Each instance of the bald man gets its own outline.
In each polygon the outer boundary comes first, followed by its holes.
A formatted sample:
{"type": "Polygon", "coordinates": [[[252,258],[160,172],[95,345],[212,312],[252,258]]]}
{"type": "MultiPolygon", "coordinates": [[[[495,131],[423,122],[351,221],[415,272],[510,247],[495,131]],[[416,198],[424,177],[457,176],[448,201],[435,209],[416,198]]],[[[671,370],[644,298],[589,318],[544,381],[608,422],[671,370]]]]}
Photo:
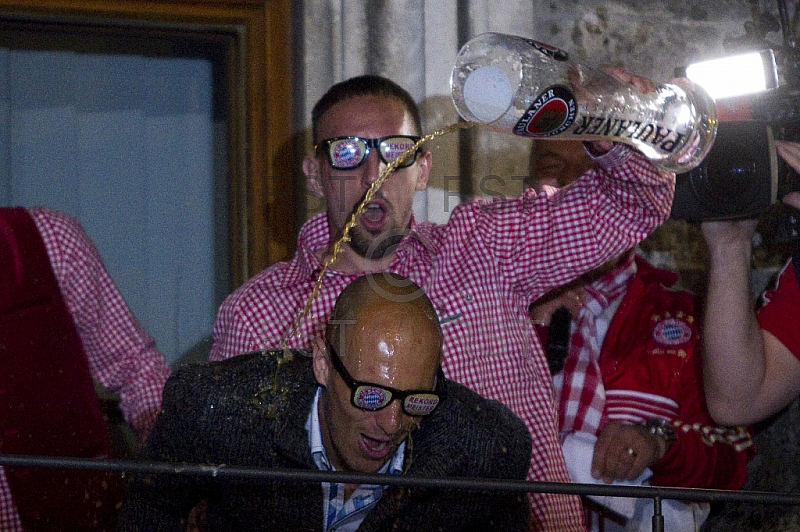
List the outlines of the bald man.
{"type": "MultiPolygon", "coordinates": [[[[316,338],[313,354],[303,350],[254,352],[224,361],[195,365],[177,371],[166,386],[163,409],[140,457],[149,460],[247,466],[268,469],[292,469],[411,475],[425,477],[471,476],[522,480],[526,477],[532,442],[525,425],[500,403],[484,399],[466,388],[445,379],[440,366],[442,336],[432,303],[419,287],[403,277],[388,273],[359,276],[338,297],[323,338],[316,338]]],[[[375,531],[396,530],[528,530],[530,513],[525,493],[460,491],[426,488],[280,481],[227,483],[202,479],[149,475],[131,479],[121,521],[121,530],[181,530],[192,506],[207,499],[207,530],[375,531]]]]}

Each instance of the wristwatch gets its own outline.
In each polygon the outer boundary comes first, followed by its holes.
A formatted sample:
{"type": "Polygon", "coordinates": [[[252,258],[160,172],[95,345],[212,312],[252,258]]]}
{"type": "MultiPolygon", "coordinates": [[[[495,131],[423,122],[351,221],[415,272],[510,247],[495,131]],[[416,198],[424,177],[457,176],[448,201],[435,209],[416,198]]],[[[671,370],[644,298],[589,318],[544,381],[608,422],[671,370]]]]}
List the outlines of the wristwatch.
{"type": "Polygon", "coordinates": [[[671,422],[663,418],[649,418],[642,422],[642,425],[646,427],[650,433],[659,437],[665,442],[665,449],[664,453],[666,454],[677,439],[677,434],[674,427],[671,422]]]}

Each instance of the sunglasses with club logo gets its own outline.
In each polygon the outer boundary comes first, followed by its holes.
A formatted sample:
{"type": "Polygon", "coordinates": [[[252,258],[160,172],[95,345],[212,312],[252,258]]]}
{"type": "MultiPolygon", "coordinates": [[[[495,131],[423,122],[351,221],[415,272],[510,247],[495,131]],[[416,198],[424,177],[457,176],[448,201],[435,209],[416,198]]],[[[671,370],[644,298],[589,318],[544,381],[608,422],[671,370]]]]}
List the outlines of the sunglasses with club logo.
{"type": "MultiPolygon", "coordinates": [[[[323,140],[314,147],[315,151],[322,150],[326,153],[332,168],[340,170],[348,170],[360,167],[369,155],[371,148],[378,148],[379,157],[384,163],[389,164],[397,159],[406,151],[412,148],[421,138],[417,136],[394,135],[386,137],[371,139],[354,136],[339,137],[323,140]]],[[[417,155],[422,149],[418,148],[411,157],[405,158],[403,162],[397,165],[397,168],[405,168],[414,164],[417,155]]]]}
{"type": "Polygon", "coordinates": [[[410,416],[424,416],[432,414],[444,397],[444,375],[440,365],[438,369],[435,390],[412,390],[402,391],[393,388],[356,380],[349,374],[335,349],[327,340],[326,344],[333,366],[351,390],[351,401],[354,406],[363,410],[372,411],[377,411],[387,407],[395,399],[401,402],[403,412],[410,416]]]}

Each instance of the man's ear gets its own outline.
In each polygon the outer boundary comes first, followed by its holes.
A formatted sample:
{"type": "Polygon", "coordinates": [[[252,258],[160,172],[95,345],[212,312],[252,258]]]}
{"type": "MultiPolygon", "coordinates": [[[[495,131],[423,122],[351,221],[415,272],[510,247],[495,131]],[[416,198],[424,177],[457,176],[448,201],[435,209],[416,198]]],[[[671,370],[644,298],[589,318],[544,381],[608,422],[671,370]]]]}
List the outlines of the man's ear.
{"type": "Polygon", "coordinates": [[[317,383],[326,388],[330,372],[330,362],[328,359],[327,349],[323,340],[318,337],[314,337],[313,354],[313,359],[312,364],[315,377],[317,383]]]}
{"type": "Polygon", "coordinates": [[[418,155],[417,164],[421,173],[417,176],[416,187],[416,191],[423,191],[427,186],[430,174],[432,162],[432,154],[428,151],[423,151],[418,155]]]}
{"type": "Polygon", "coordinates": [[[317,159],[312,156],[306,156],[303,161],[302,167],[306,178],[306,188],[313,196],[319,199],[324,198],[324,191],[322,187],[321,179],[319,171],[319,164],[317,159]]]}

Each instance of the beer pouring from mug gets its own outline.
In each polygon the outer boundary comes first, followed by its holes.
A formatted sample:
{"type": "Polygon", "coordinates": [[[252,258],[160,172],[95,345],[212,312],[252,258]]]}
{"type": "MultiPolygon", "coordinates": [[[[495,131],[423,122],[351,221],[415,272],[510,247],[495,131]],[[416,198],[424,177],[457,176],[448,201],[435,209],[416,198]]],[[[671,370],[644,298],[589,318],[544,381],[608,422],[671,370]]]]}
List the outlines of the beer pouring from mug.
{"type": "Polygon", "coordinates": [[[703,89],[686,80],[660,85],[656,92],[645,94],[621,82],[601,69],[570,61],[568,52],[522,37],[496,33],[484,33],[465,43],[457,56],[451,78],[452,101],[461,117],[496,131],[531,137],[552,137],[577,140],[610,140],[629,144],[637,148],[655,164],[665,170],[682,173],[698,166],[710,149],[716,136],[717,122],[715,102],[703,89]]]}

